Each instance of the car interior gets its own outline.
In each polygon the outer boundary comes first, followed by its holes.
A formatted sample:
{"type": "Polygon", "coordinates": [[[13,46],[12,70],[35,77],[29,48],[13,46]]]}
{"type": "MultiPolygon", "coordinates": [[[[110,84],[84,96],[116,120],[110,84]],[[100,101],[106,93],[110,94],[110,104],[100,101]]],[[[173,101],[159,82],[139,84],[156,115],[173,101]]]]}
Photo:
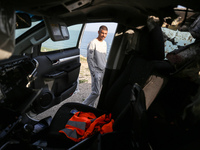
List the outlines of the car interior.
{"type": "Polygon", "coordinates": [[[0,74],[0,150],[21,149],[39,150],[37,149],[52,150],[96,149],[100,150],[115,149],[148,150],[196,150],[200,148],[200,108],[200,92],[199,88],[200,82],[200,10],[198,1],[158,1],[154,0],[148,1],[122,0],[52,0],[48,1],[42,0],[27,1],[19,0],[0,1],[0,74]],[[80,46],[86,24],[98,22],[116,22],[117,26],[112,43],[106,65],[102,88],[97,107],[93,107],[75,102],[66,102],[56,111],[54,116],[48,116],[38,120],[33,117],[59,104],[72,96],[76,92],[81,65],[80,60],[80,46]],[[73,114],[74,109],[84,112],[92,112],[98,117],[104,114],[111,114],[114,120],[113,131],[105,134],[95,133],[79,142],[75,142],[58,131],[63,129],[73,114]]]}

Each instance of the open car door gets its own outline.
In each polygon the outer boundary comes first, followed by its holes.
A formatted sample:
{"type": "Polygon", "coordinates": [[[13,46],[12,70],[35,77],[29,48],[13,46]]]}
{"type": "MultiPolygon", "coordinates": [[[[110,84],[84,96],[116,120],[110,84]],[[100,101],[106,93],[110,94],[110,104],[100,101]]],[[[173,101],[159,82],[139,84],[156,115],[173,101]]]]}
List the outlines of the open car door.
{"type": "Polygon", "coordinates": [[[1,105],[5,106],[20,113],[29,112],[34,115],[41,113],[71,96],[75,91],[77,87],[80,68],[80,61],[79,57],[80,53],[79,47],[79,43],[84,25],[80,24],[67,27],[65,24],[55,24],[51,22],[41,20],[31,23],[35,26],[24,32],[24,28],[16,31],[16,41],[14,55],[8,59],[2,60],[0,64],[1,72],[1,80],[0,84],[1,90],[0,95],[1,105]]]}

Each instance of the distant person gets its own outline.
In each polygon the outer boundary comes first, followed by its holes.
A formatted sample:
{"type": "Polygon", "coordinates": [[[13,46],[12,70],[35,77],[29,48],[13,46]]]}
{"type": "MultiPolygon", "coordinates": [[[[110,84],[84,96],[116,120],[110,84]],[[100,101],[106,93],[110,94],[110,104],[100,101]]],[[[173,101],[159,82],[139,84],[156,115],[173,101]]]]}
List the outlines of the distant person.
{"type": "Polygon", "coordinates": [[[107,44],[104,40],[106,37],[108,32],[108,28],[105,26],[103,25],[99,27],[98,36],[98,37],[90,42],[87,48],[87,60],[89,68],[91,75],[91,79],[92,83],[91,88],[91,93],[83,102],[83,104],[95,107],[95,103],[98,99],[101,91],[102,86],[102,82],[106,65],[106,58],[107,48],[107,44]]]}

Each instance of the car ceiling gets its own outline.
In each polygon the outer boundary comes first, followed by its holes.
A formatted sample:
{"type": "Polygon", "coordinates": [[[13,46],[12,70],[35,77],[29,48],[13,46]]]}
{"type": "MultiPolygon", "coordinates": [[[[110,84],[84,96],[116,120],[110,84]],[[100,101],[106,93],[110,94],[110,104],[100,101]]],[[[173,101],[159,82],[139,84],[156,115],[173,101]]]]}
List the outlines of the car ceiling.
{"type": "Polygon", "coordinates": [[[16,1],[11,0],[7,0],[5,3],[15,8],[15,10],[21,10],[36,15],[40,16],[53,17],[58,17],[69,25],[71,24],[89,22],[99,22],[103,21],[116,22],[122,23],[128,25],[140,26],[146,23],[147,16],[154,15],[159,17],[174,16],[173,9],[176,5],[181,5],[192,9],[196,11],[200,11],[199,2],[198,0],[188,1],[190,0],[167,0],[163,1],[159,0],[14,0],[16,1]]]}

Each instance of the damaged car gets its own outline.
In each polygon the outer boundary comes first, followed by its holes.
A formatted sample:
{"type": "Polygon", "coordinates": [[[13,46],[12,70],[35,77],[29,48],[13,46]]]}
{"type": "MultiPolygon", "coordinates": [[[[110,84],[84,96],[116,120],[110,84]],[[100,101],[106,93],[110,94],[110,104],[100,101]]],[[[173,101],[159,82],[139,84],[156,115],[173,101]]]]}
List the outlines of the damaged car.
{"type": "Polygon", "coordinates": [[[200,83],[200,13],[199,2],[196,0],[189,2],[185,0],[179,1],[159,1],[153,0],[149,1],[123,0],[34,0],[30,1],[16,0],[0,0],[0,115],[0,150],[19,149],[28,149],[33,150],[42,149],[47,150],[54,149],[58,150],[67,149],[97,149],[102,150],[113,149],[148,150],[195,150],[200,149],[200,91],[199,87],[200,83]],[[108,57],[100,97],[96,108],[74,102],[66,102],[56,111],[54,116],[48,116],[39,120],[33,117],[59,104],[73,95],[77,88],[80,69],[80,46],[86,23],[95,23],[99,22],[115,22],[117,26],[108,57]],[[89,115],[87,122],[79,121],[75,123],[73,118],[89,115]],[[79,128],[71,129],[68,125],[73,123],[80,124],[79,128]]]}

